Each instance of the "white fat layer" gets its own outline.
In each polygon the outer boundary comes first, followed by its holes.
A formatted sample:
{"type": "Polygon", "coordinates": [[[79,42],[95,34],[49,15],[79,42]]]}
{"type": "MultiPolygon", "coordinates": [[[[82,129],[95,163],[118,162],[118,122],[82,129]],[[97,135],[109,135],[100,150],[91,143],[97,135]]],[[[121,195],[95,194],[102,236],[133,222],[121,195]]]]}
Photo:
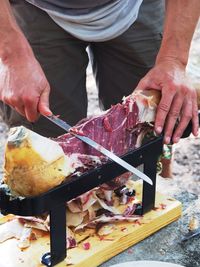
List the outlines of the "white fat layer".
{"type": "Polygon", "coordinates": [[[145,95],[139,95],[137,99],[137,104],[139,111],[139,121],[142,122],[153,122],[155,119],[155,112],[156,108],[155,106],[151,106],[150,103],[151,97],[143,96],[145,95]],[[147,105],[144,105],[144,102],[143,102],[146,97],[147,105]]]}
{"type": "Polygon", "coordinates": [[[0,243],[1,243],[9,239],[14,238],[18,239],[20,238],[24,228],[23,224],[22,224],[17,220],[19,219],[15,219],[0,226],[0,243]]]}
{"type": "Polygon", "coordinates": [[[44,224],[40,223],[34,222],[29,221],[31,222],[26,222],[24,225],[24,227],[28,228],[32,228],[44,231],[46,232],[49,231],[49,230],[45,224],[43,223],[44,224]]]}
{"type": "Polygon", "coordinates": [[[9,135],[8,139],[8,143],[15,145],[20,145],[26,141],[28,144],[35,152],[39,154],[42,159],[48,163],[54,162],[56,160],[64,156],[66,156],[65,155],[60,145],[56,142],[48,138],[42,136],[28,129],[23,126],[18,126],[20,127],[15,127],[11,129],[9,135]]]}
{"type": "Polygon", "coordinates": [[[31,243],[30,238],[31,238],[32,230],[33,229],[29,228],[24,227],[24,228],[21,235],[20,239],[18,243],[18,247],[21,249],[24,249],[29,247],[31,243]]]}
{"type": "Polygon", "coordinates": [[[57,142],[54,141],[48,138],[42,136],[32,131],[28,130],[29,134],[28,136],[29,142],[33,148],[41,157],[43,159],[47,162],[50,163],[60,158],[61,157],[65,156],[65,155],[62,149],[57,142]]]}
{"type": "Polygon", "coordinates": [[[101,199],[96,196],[97,199],[99,203],[102,208],[111,212],[114,214],[118,214],[119,213],[117,209],[113,206],[108,206],[105,201],[101,199]]]}
{"type": "Polygon", "coordinates": [[[132,101],[130,101],[129,104],[129,112],[133,112],[133,106],[134,102],[132,101]]]}
{"type": "Polygon", "coordinates": [[[139,148],[142,144],[142,143],[144,136],[144,132],[141,132],[138,136],[136,141],[135,148],[139,148]]]}
{"type": "Polygon", "coordinates": [[[106,200],[109,201],[113,200],[112,199],[113,190],[103,190],[104,195],[106,200]]]}
{"type": "Polygon", "coordinates": [[[74,226],[72,227],[76,226],[75,227],[79,225],[83,222],[84,217],[86,214],[86,212],[73,213],[68,210],[67,211],[67,226],[74,226]]]}
{"type": "Polygon", "coordinates": [[[64,156],[64,163],[62,167],[62,173],[66,176],[70,175],[71,173],[75,172],[75,170],[74,166],[72,166],[71,162],[67,156],[65,154],[64,156]]]}
{"type": "Polygon", "coordinates": [[[103,225],[98,231],[98,235],[103,236],[111,234],[116,228],[117,227],[113,224],[109,223],[110,224],[103,225]]]}
{"type": "Polygon", "coordinates": [[[84,167],[84,165],[78,158],[79,153],[78,155],[78,153],[74,153],[72,154],[71,154],[69,158],[70,162],[70,165],[73,165],[75,169],[79,168],[80,167],[84,167]]]}
{"type": "MultiPolygon", "coordinates": [[[[156,105],[151,105],[151,101],[153,97],[149,96],[145,96],[142,92],[143,91],[137,91],[132,94],[132,97],[129,104],[129,111],[132,112],[133,112],[133,105],[135,101],[136,101],[139,111],[139,121],[142,122],[152,122],[156,119],[155,118],[156,105]],[[144,104],[146,101],[147,105],[144,104]]],[[[123,97],[123,104],[127,100],[129,96],[127,97],[123,97]]]]}

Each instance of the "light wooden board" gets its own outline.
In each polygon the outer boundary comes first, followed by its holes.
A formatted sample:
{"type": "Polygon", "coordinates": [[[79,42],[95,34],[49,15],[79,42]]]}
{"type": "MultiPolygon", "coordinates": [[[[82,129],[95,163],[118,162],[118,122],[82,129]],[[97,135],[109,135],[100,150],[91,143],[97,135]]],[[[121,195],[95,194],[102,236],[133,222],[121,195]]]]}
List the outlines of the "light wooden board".
{"type": "MultiPolygon", "coordinates": [[[[117,223],[114,231],[109,235],[105,237],[105,240],[102,240],[91,231],[83,233],[83,235],[78,237],[80,240],[86,238],[85,240],[79,243],[78,247],[69,250],[67,260],[57,265],[57,267],[63,267],[67,265],[67,263],[73,263],[72,267],[95,267],[142,240],[172,222],[178,219],[181,215],[181,203],[174,199],[169,198],[157,192],[156,197],[156,206],[158,208],[147,213],[141,220],[141,224],[124,222],[125,223],[117,223]],[[83,242],[89,242],[91,246],[89,250],[83,250],[83,242]],[[163,210],[163,205],[167,206],[163,210]]],[[[42,236],[37,241],[32,241],[31,246],[22,252],[17,246],[17,242],[15,239],[11,239],[1,244],[0,245],[0,267],[36,267],[45,266],[40,263],[41,256],[45,253],[49,251],[49,237],[47,234],[42,236]]],[[[141,184],[136,182],[136,192],[141,192],[141,184]]],[[[138,193],[137,197],[141,199],[141,194],[138,193]]]]}

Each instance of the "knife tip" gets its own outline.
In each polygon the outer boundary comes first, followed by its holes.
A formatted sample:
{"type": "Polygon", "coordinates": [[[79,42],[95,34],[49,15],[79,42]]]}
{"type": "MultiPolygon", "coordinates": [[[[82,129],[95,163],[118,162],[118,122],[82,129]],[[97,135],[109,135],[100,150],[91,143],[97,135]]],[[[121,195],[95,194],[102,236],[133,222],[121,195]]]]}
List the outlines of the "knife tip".
{"type": "Polygon", "coordinates": [[[153,184],[152,180],[148,177],[147,183],[148,182],[152,187],[153,185],[153,184]]]}

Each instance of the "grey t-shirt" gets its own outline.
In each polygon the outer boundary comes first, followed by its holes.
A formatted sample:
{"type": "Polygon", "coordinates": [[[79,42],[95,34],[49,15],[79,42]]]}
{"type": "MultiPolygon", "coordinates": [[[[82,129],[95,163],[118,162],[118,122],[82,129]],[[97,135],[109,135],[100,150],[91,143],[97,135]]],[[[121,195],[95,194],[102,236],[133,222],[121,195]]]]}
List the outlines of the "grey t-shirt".
{"type": "Polygon", "coordinates": [[[104,4],[115,1],[116,0],[31,0],[28,2],[32,2],[34,4],[39,5],[45,8],[51,9],[58,8],[70,8],[77,9],[82,8],[80,9],[87,8],[92,8],[104,5],[104,4]]]}
{"type": "Polygon", "coordinates": [[[49,15],[58,25],[71,34],[76,37],[83,40],[88,41],[96,41],[96,42],[109,40],[114,38],[118,36],[127,30],[130,26],[137,18],[140,6],[143,0],[25,0],[30,3],[46,11],[49,15]]]}

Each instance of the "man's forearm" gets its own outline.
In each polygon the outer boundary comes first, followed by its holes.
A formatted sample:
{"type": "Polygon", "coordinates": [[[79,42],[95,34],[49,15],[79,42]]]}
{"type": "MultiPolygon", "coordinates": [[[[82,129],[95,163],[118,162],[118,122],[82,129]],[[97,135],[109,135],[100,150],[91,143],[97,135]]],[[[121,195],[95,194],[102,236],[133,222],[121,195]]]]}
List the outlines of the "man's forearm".
{"type": "Polygon", "coordinates": [[[17,48],[16,49],[16,53],[18,49],[22,50],[24,46],[27,47],[28,43],[25,38],[18,25],[17,24],[12,12],[9,1],[7,0],[1,0],[0,17],[0,56],[3,60],[5,55],[6,58],[7,56],[8,58],[9,54],[13,54],[13,49],[17,48]]]}
{"type": "Polygon", "coordinates": [[[186,66],[188,58],[189,50],[192,38],[200,13],[200,0],[166,0],[166,14],[165,19],[163,39],[160,50],[157,57],[157,63],[161,60],[169,58],[173,58],[179,61],[186,66]]]}
{"type": "Polygon", "coordinates": [[[49,108],[49,100],[50,86],[39,63],[34,56],[33,52],[28,42],[17,24],[14,17],[8,0],[1,0],[0,15],[0,88],[0,101],[1,101],[13,108],[20,114],[26,117],[29,121],[33,122],[37,120],[40,113],[44,115],[51,115],[52,113],[49,108]]]}

